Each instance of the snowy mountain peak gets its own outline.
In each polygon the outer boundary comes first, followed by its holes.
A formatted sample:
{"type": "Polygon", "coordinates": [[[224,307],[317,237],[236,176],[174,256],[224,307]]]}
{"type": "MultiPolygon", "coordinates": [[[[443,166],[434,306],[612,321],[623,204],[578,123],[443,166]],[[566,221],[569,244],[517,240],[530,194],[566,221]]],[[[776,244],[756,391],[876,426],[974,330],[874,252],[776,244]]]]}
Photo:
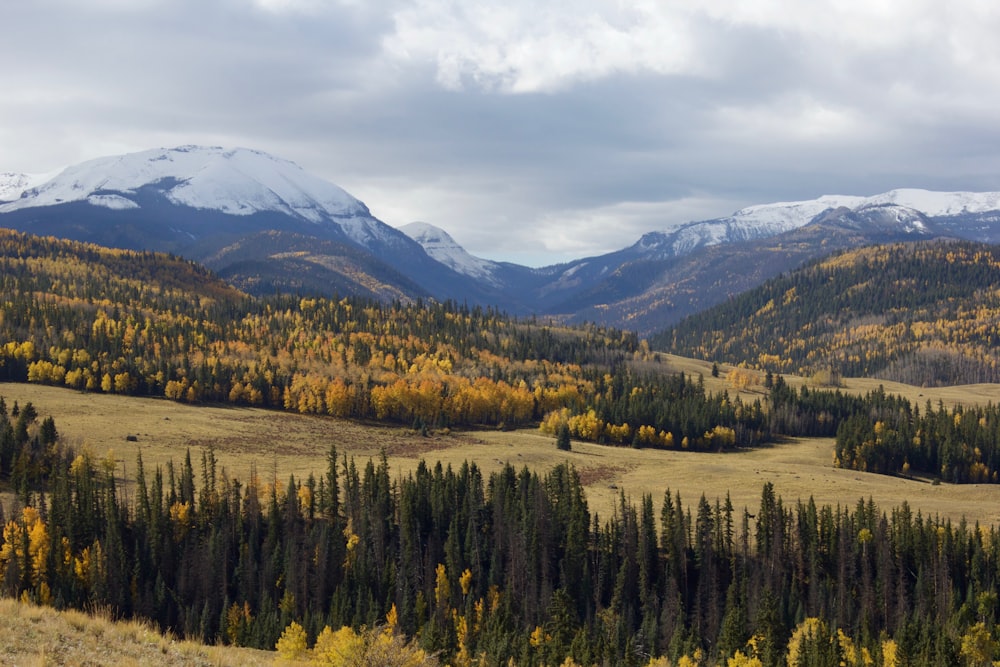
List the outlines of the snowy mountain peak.
{"type": "Polygon", "coordinates": [[[818,215],[828,210],[843,207],[854,210],[864,207],[891,204],[918,211],[928,218],[932,218],[1000,210],[1000,192],[941,192],[909,188],[902,188],[871,196],[825,195],[813,200],[790,202],[781,202],[747,207],[736,212],[728,219],[767,224],[790,225],[789,230],[806,224],[818,215]]]}
{"type": "MultiPolygon", "coordinates": [[[[384,225],[373,218],[365,205],[336,185],[306,172],[296,164],[257,150],[186,145],[94,159],[65,169],[53,178],[22,188],[18,198],[0,205],[0,214],[28,208],[83,202],[93,206],[119,210],[140,209],[157,200],[204,211],[214,211],[233,216],[247,216],[259,213],[277,213],[315,224],[334,223],[356,242],[365,245],[385,235],[384,225]]],[[[16,194],[18,185],[9,187],[16,194]]]]}
{"type": "Polygon", "coordinates": [[[498,265],[491,261],[476,257],[470,254],[462,247],[444,230],[428,223],[422,222],[415,222],[399,227],[399,230],[421,245],[431,257],[459,273],[493,284],[498,284],[496,273],[498,265]]]}
{"type": "Polygon", "coordinates": [[[172,203],[199,209],[211,209],[234,215],[247,215],[258,212],[273,211],[292,214],[317,223],[329,216],[369,215],[365,206],[337,186],[309,174],[293,163],[261,152],[242,148],[226,149],[219,147],[183,146],[95,159],[65,169],[56,177],[25,191],[19,200],[3,206],[7,210],[35,206],[45,206],[84,200],[94,205],[119,209],[125,200],[140,207],[137,195],[142,188],[155,188],[172,203]]]}
{"type": "Polygon", "coordinates": [[[936,192],[918,189],[897,189],[873,196],[824,195],[813,200],[786,202],[749,206],[726,217],[683,224],[658,236],[646,235],[635,247],[654,251],[661,256],[682,255],[700,247],[773,236],[800,228],[832,212],[843,217],[843,211],[851,214],[850,224],[886,231],[890,229],[907,234],[931,234],[928,220],[1000,210],[1000,192],[936,192]]]}
{"type": "Polygon", "coordinates": [[[931,218],[980,213],[1000,210],[1000,192],[941,192],[918,189],[897,189],[867,198],[866,203],[872,204],[891,203],[917,210],[931,218]]]}

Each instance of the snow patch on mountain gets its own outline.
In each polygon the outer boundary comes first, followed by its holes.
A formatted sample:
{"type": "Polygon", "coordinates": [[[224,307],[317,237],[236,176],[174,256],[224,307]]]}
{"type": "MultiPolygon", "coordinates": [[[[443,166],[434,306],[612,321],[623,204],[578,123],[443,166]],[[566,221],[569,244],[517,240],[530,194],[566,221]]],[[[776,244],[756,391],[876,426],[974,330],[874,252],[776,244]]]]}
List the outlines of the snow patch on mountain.
{"type": "Polygon", "coordinates": [[[827,212],[844,209],[858,214],[857,220],[869,220],[883,228],[894,220],[899,231],[919,234],[930,233],[926,220],[935,218],[1000,210],[1000,192],[937,192],[919,189],[898,189],[872,196],[824,195],[814,200],[773,203],[746,207],[727,217],[683,224],[667,232],[646,234],[634,248],[661,256],[676,256],[688,253],[699,247],[770,237],[805,226],[827,212]]]}
{"type": "Polygon", "coordinates": [[[121,210],[136,209],[140,208],[138,204],[131,200],[118,195],[100,194],[87,196],[87,202],[92,205],[106,208],[114,210],[121,210]]]}
{"type": "Polygon", "coordinates": [[[880,218],[882,224],[887,225],[911,234],[924,234],[932,232],[927,223],[927,217],[923,212],[913,207],[899,204],[867,204],[854,210],[860,214],[874,213],[873,218],[880,218]]]}
{"type": "Polygon", "coordinates": [[[804,225],[824,211],[841,207],[854,208],[867,203],[863,196],[825,195],[813,200],[792,202],[780,202],[747,207],[738,211],[729,217],[720,219],[741,226],[745,224],[777,230],[788,231],[804,225]]]}
{"type": "Polygon", "coordinates": [[[21,197],[25,191],[32,189],[56,176],[62,170],[58,170],[41,174],[32,174],[9,172],[0,172],[0,203],[12,201],[21,197]]]}
{"type": "Polygon", "coordinates": [[[501,284],[496,274],[499,267],[497,263],[471,255],[444,230],[425,222],[414,222],[397,228],[422,246],[429,256],[457,272],[494,285],[501,284]]]}
{"type": "Polygon", "coordinates": [[[908,207],[919,211],[930,218],[951,216],[1000,210],[1000,192],[939,192],[920,189],[897,189],[881,194],[866,198],[866,203],[871,204],[890,203],[908,207]]]}

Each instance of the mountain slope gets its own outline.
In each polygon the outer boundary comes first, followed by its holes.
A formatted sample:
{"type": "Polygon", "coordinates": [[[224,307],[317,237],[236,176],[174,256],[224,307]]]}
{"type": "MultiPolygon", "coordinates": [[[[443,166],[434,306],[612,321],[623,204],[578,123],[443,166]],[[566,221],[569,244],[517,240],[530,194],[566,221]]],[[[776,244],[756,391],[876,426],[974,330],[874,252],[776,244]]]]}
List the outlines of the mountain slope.
{"type": "Polygon", "coordinates": [[[530,296],[538,311],[557,315],[570,322],[592,321],[634,330],[645,336],[679,321],[682,317],[721,302],[807,260],[823,256],[835,250],[869,244],[947,236],[993,242],[1000,240],[1000,193],[932,192],[921,190],[896,190],[872,197],[826,196],[811,201],[770,204],[745,208],[725,218],[688,223],[668,232],[650,232],[631,246],[612,253],[542,269],[518,277],[517,289],[530,296]]]}
{"type": "Polygon", "coordinates": [[[570,322],[594,321],[609,322],[649,335],[676,323],[686,316],[722,302],[779,274],[794,269],[809,260],[824,256],[837,249],[852,248],[878,243],[933,238],[937,233],[932,223],[915,211],[894,206],[869,206],[856,210],[841,208],[821,214],[811,223],[779,235],[737,242],[718,243],[701,247],[679,256],[665,256],[655,251],[645,253],[634,247],[618,254],[617,261],[604,266],[602,278],[555,307],[560,313],[571,313],[565,319],[570,322]]]}
{"type": "Polygon", "coordinates": [[[829,368],[844,375],[876,377],[919,385],[961,384],[1000,381],[1000,352],[997,347],[1000,318],[1000,247],[968,242],[933,242],[875,246],[839,253],[757,287],[684,321],[650,340],[658,348],[706,359],[737,363],[745,361],[767,371],[808,374],[829,368]]]}
{"type": "Polygon", "coordinates": [[[318,296],[351,295],[383,301],[406,301],[414,297],[431,297],[429,292],[388,264],[378,260],[369,253],[349,243],[324,240],[298,233],[270,230],[243,237],[204,258],[205,265],[235,286],[251,294],[260,296],[278,293],[293,293],[318,296]]]}
{"type": "MultiPolygon", "coordinates": [[[[66,169],[46,182],[23,190],[18,198],[0,205],[0,224],[23,231],[123,248],[165,251],[208,262],[222,274],[244,275],[251,265],[259,275],[247,279],[262,286],[295,289],[296,281],[287,278],[303,269],[300,257],[268,247],[260,233],[273,231],[317,240],[311,249],[312,266],[325,266],[331,281],[325,293],[381,294],[387,298],[411,299],[430,296],[480,302],[490,299],[489,288],[463,279],[455,271],[431,258],[417,242],[374,217],[364,204],[335,185],[309,174],[296,165],[256,150],[190,146],[95,159],[66,169]],[[239,254],[240,267],[225,265],[224,259],[239,254]],[[225,252],[234,246],[240,247],[240,253],[225,252]]],[[[308,291],[323,290],[323,279],[307,276],[308,291]]],[[[11,176],[10,193],[31,183],[11,176]]]]}

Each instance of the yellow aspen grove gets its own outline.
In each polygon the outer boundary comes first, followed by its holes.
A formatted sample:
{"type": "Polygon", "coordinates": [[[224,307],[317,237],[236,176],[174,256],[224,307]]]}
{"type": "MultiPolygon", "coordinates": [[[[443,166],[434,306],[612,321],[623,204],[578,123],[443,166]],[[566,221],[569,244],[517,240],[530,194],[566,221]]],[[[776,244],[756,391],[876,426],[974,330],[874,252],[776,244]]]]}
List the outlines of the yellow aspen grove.
{"type": "Polygon", "coordinates": [[[13,519],[7,522],[2,531],[3,542],[0,548],[0,580],[5,576],[7,569],[13,561],[30,563],[31,571],[30,579],[33,586],[38,586],[46,581],[48,564],[49,540],[47,528],[37,509],[29,506],[22,509],[20,519],[13,519]],[[27,543],[27,553],[25,553],[25,543],[27,543]]]}

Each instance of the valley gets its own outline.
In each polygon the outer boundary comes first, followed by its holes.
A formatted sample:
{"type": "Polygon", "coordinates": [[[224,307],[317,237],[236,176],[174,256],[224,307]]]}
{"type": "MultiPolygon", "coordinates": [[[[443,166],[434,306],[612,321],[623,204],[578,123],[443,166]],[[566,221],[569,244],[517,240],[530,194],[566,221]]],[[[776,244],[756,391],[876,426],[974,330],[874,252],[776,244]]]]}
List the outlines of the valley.
{"type": "MultiPolygon", "coordinates": [[[[711,503],[729,493],[735,508],[756,512],[764,482],[773,482],[776,493],[789,502],[813,498],[817,504],[852,506],[860,499],[871,499],[885,512],[906,503],[923,514],[991,525],[1000,524],[1000,484],[932,484],[928,481],[861,472],[833,467],[833,438],[790,438],[775,445],[727,453],[642,450],[575,441],[570,452],[557,451],[552,437],[531,429],[500,431],[494,429],[460,430],[423,436],[407,428],[247,407],[193,406],[166,400],[80,392],[32,384],[2,384],[0,390],[9,403],[31,401],[42,416],[56,414],[61,439],[80,451],[86,447],[100,460],[111,454],[116,462],[116,474],[132,488],[139,453],[148,472],[171,461],[179,467],[189,450],[196,471],[200,470],[201,453],[211,447],[226,476],[249,480],[253,470],[262,481],[285,485],[292,474],[301,482],[311,474],[319,477],[325,469],[330,445],[336,445],[338,454],[356,458],[359,465],[385,451],[393,479],[413,472],[419,460],[459,468],[463,462],[474,462],[487,476],[507,464],[543,472],[566,461],[580,473],[590,510],[605,518],[617,512],[621,492],[631,504],[650,493],[658,508],[667,489],[693,504],[703,493],[711,503]]],[[[844,390],[863,394],[883,384],[887,390],[914,400],[965,406],[1000,402],[1000,385],[919,388],[864,379],[845,379],[844,390]]],[[[710,377],[709,364],[669,355],[665,362],[671,370],[705,374],[708,391],[726,390],[725,380],[710,377]]],[[[804,379],[788,377],[791,385],[800,387],[804,379]]],[[[753,391],[741,395],[750,400],[753,391]]]]}

